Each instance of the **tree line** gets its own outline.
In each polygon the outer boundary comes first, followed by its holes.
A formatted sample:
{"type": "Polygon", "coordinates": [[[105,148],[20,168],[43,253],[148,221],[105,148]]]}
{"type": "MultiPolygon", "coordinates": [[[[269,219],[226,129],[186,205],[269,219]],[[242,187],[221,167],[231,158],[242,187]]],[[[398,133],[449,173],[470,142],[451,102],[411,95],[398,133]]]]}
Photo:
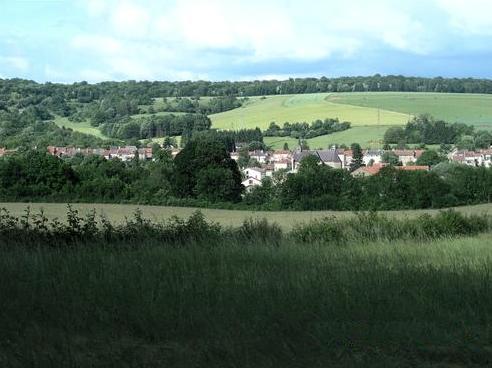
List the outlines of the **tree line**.
{"type": "Polygon", "coordinates": [[[318,119],[309,124],[305,122],[297,122],[293,123],[285,122],[281,128],[276,122],[271,122],[268,129],[264,132],[264,136],[271,137],[288,137],[308,139],[323,135],[331,134],[337,132],[349,129],[351,125],[349,122],[340,122],[338,118],[334,119],[327,119],[324,120],[318,119]]]}
{"type": "Polygon", "coordinates": [[[348,171],[334,169],[320,164],[315,157],[307,157],[302,162],[298,173],[290,174],[284,171],[276,171],[272,178],[265,178],[262,185],[245,194],[237,163],[231,158],[226,145],[219,133],[207,131],[192,138],[183,150],[173,160],[169,151],[155,147],[154,161],[143,162],[136,159],[126,163],[116,160],[106,160],[97,156],[60,159],[49,155],[43,151],[28,151],[0,159],[0,201],[51,201],[133,203],[255,209],[298,210],[384,210],[434,208],[489,202],[492,198],[492,169],[471,167],[447,163],[438,164],[429,172],[396,170],[390,166],[385,168],[377,175],[370,177],[353,177],[348,171]]]}
{"type": "Polygon", "coordinates": [[[407,123],[405,127],[394,127],[390,128],[385,132],[384,139],[384,144],[397,144],[403,146],[406,144],[439,144],[448,145],[453,144],[462,149],[467,149],[471,150],[483,148],[489,148],[492,144],[492,134],[487,131],[475,131],[474,127],[460,123],[449,123],[442,120],[438,120],[429,115],[419,115],[407,123]]]}

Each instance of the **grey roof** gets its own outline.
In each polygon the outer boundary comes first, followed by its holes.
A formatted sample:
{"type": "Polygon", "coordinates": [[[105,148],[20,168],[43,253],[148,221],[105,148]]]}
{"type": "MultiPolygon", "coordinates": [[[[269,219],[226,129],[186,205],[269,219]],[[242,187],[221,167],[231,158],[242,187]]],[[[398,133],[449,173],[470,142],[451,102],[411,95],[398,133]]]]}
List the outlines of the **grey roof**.
{"type": "Polygon", "coordinates": [[[324,163],[328,162],[333,163],[342,163],[337,151],[333,149],[328,150],[305,151],[296,151],[293,156],[294,162],[299,162],[303,159],[308,156],[316,156],[324,163]]]}

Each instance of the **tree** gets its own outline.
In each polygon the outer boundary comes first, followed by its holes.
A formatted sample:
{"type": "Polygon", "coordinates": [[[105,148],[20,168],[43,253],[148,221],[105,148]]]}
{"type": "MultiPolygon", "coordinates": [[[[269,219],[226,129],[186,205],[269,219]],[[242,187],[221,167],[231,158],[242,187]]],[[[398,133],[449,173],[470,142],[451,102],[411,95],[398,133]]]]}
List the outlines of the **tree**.
{"type": "Polygon", "coordinates": [[[398,127],[391,127],[385,132],[384,137],[384,143],[391,144],[397,144],[403,141],[404,142],[406,141],[405,132],[404,128],[398,127]]]}
{"type": "Polygon", "coordinates": [[[386,152],[384,152],[382,156],[382,162],[385,163],[395,166],[397,166],[401,164],[399,161],[398,157],[394,152],[388,151],[386,152]]]}
{"type": "Polygon", "coordinates": [[[417,165],[428,166],[433,166],[438,164],[446,160],[435,151],[431,150],[427,150],[417,159],[416,163],[417,165]]]}
{"type": "Polygon", "coordinates": [[[350,171],[352,172],[356,170],[364,165],[363,158],[363,152],[361,147],[359,143],[354,143],[351,145],[352,155],[352,161],[350,165],[350,171]]]}
{"type": "Polygon", "coordinates": [[[229,201],[236,202],[240,200],[244,188],[241,183],[241,174],[236,163],[230,156],[223,141],[212,135],[203,135],[192,139],[180,153],[176,157],[174,161],[175,165],[175,169],[174,190],[177,196],[184,198],[187,197],[195,197],[206,198],[213,201],[229,201]],[[207,179],[209,182],[207,186],[207,179]]]}
{"type": "Polygon", "coordinates": [[[244,168],[248,166],[250,161],[250,158],[249,151],[248,147],[242,147],[239,151],[238,153],[239,157],[237,163],[240,168],[244,168]]]}
{"type": "Polygon", "coordinates": [[[286,151],[290,150],[289,149],[289,146],[287,142],[285,142],[283,146],[283,150],[286,151]]]}

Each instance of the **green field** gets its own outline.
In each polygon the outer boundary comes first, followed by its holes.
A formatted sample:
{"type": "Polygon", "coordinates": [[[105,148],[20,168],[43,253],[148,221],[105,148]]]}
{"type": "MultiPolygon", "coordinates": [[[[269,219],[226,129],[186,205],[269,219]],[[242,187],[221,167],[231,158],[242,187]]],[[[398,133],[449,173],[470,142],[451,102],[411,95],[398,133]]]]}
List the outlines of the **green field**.
{"type": "Polygon", "coordinates": [[[417,93],[343,93],[330,95],[328,99],[331,102],[351,105],[359,107],[379,108],[402,113],[415,115],[423,113],[428,113],[437,118],[445,120],[449,122],[459,122],[474,125],[480,128],[485,128],[492,129],[492,95],[468,94],[417,93]]]}
{"type": "MultiPolygon", "coordinates": [[[[387,126],[358,126],[345,131],[339,132],[333,134],[321,136],[306,140],[311,149],[325,149],[335,144],[344,144],[348,146],[353,143],[359,143],[364,148],[382,148],[384,134],[389,127],[387,126]]],[[[264,137],[264,143],[276,149],[282,149],[285,142],[288,143],[290,149],[295,149],[298,145],[298,140],[290,137],[264,137]]]]}
{"type": "Polygon", "coordinates": [[[101,133],[101,131],[96,127],[91,126],[89,121],[79,122],[73,122],[69,120],[65,117],[56,116],[54,121],[57,126],[62,127],[68,128],[81,133],[95,136],[95,137],[103,139],[108,139],[110,138],[101,133]]]}
{"type": "MultiPolygon", "coordinates": [[[[341,217],[353,216],[353,212],[319,211],[296,212],[292,211],[270,212],[210,209],[200,209],[207,219],[225,226],[238,226],[245,220],[249,218],[260,219],[266,218],[271,222],[276,222],[285,229],[291,229],[296,224],[308,222],[314,219],[319,219],[332,216],[341,217]]],[[[79,210],[81,214],[86,214],[93,209],[96,209],[97,213],[106,215],[109,219],[116,223],[122,223],[126,217],[131,217],[136,209],[140,209],[145,217],[158,222],[174,216],[183,217],[188,217],[198,209],[193,208],[127,205],[107,204],[72,204],[73,208],[79,210]]],[[[5,208],[12,214],[18,216],[22,215],[28,205],[35,214],[42,208],[49,219],[56,218],[65,219],[67,207],[65,204],[49,203],[35,203],[31,204],[21,203],[0,203],[0,208],[5,208]]],[[[466,214],[492,214],[492,204],[485,204],[481,205],[460,207],[457,210],[466,214]]],[[[382,212],[394,216],[415,216],[424,213],[434,214],[437,210],[402,211],[382,212]]]]}
{"type": "Polygon", "coordinates": [[[252,98],[240,108],[210,116],[213,128],[234,130],[259,127],[265,130],[273,120],[281,124],[285,122],[311,122],[317,119],[338,118],[342,121],[350,121],[353,126],[360,126],[375,125],[380,126],[403,125],[409,120],[409,115],[377,108],[361,107],[337,103],[329,101],[330,94],[321,94],[288,95],[274,96],[268,96],[264,98],[252,98]]]}
{"type": "Polygon", "coordinates": [[[175,247],[141,245],[130,249],[93,245],[65,249],[0,247],[0,296],[0,366],[5,367],[245,367],[249,368],[288,367],[490,367],[492,348],[490,336],[492,315],[492,236],[488,234],[475,237],[427,242],[361,242],[344,246],[286,243],[277,246],[261,244],[188,245],[175,247]]]}

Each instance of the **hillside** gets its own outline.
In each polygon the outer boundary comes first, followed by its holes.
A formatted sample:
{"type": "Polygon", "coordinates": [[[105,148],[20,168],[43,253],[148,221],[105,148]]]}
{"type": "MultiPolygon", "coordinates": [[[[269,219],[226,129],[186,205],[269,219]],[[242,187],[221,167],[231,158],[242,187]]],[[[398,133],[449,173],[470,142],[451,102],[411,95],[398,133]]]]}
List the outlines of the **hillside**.
{"type": "MultiPolygon", "coordinates": [[[[350,130],[308,140],[309,145],[316,148],[325,148],[332,144],[350,144],[356,141],[365,147],[377,147],[381,145],[384,133],[389,126],[403,125],[414,115],[429,113],[439,119],[473,125],[478,129],[492,129],[492,95],[471,94],[412,93],[394,92],[367,92],[363,93],[329,93],[258,97],[251,98],[243,107],[211,116],[212,126],[221,129],[235,129],[259,127],[265,129],[272,120],[278,123],[302,121],[310,122],[316,119],[335,118],[353,123],[350,130]]],[[[287,142],[291,148],[297,145],[297,140],[290,138],[266,137],[266,143],[280,149],[287,142]]]]}

